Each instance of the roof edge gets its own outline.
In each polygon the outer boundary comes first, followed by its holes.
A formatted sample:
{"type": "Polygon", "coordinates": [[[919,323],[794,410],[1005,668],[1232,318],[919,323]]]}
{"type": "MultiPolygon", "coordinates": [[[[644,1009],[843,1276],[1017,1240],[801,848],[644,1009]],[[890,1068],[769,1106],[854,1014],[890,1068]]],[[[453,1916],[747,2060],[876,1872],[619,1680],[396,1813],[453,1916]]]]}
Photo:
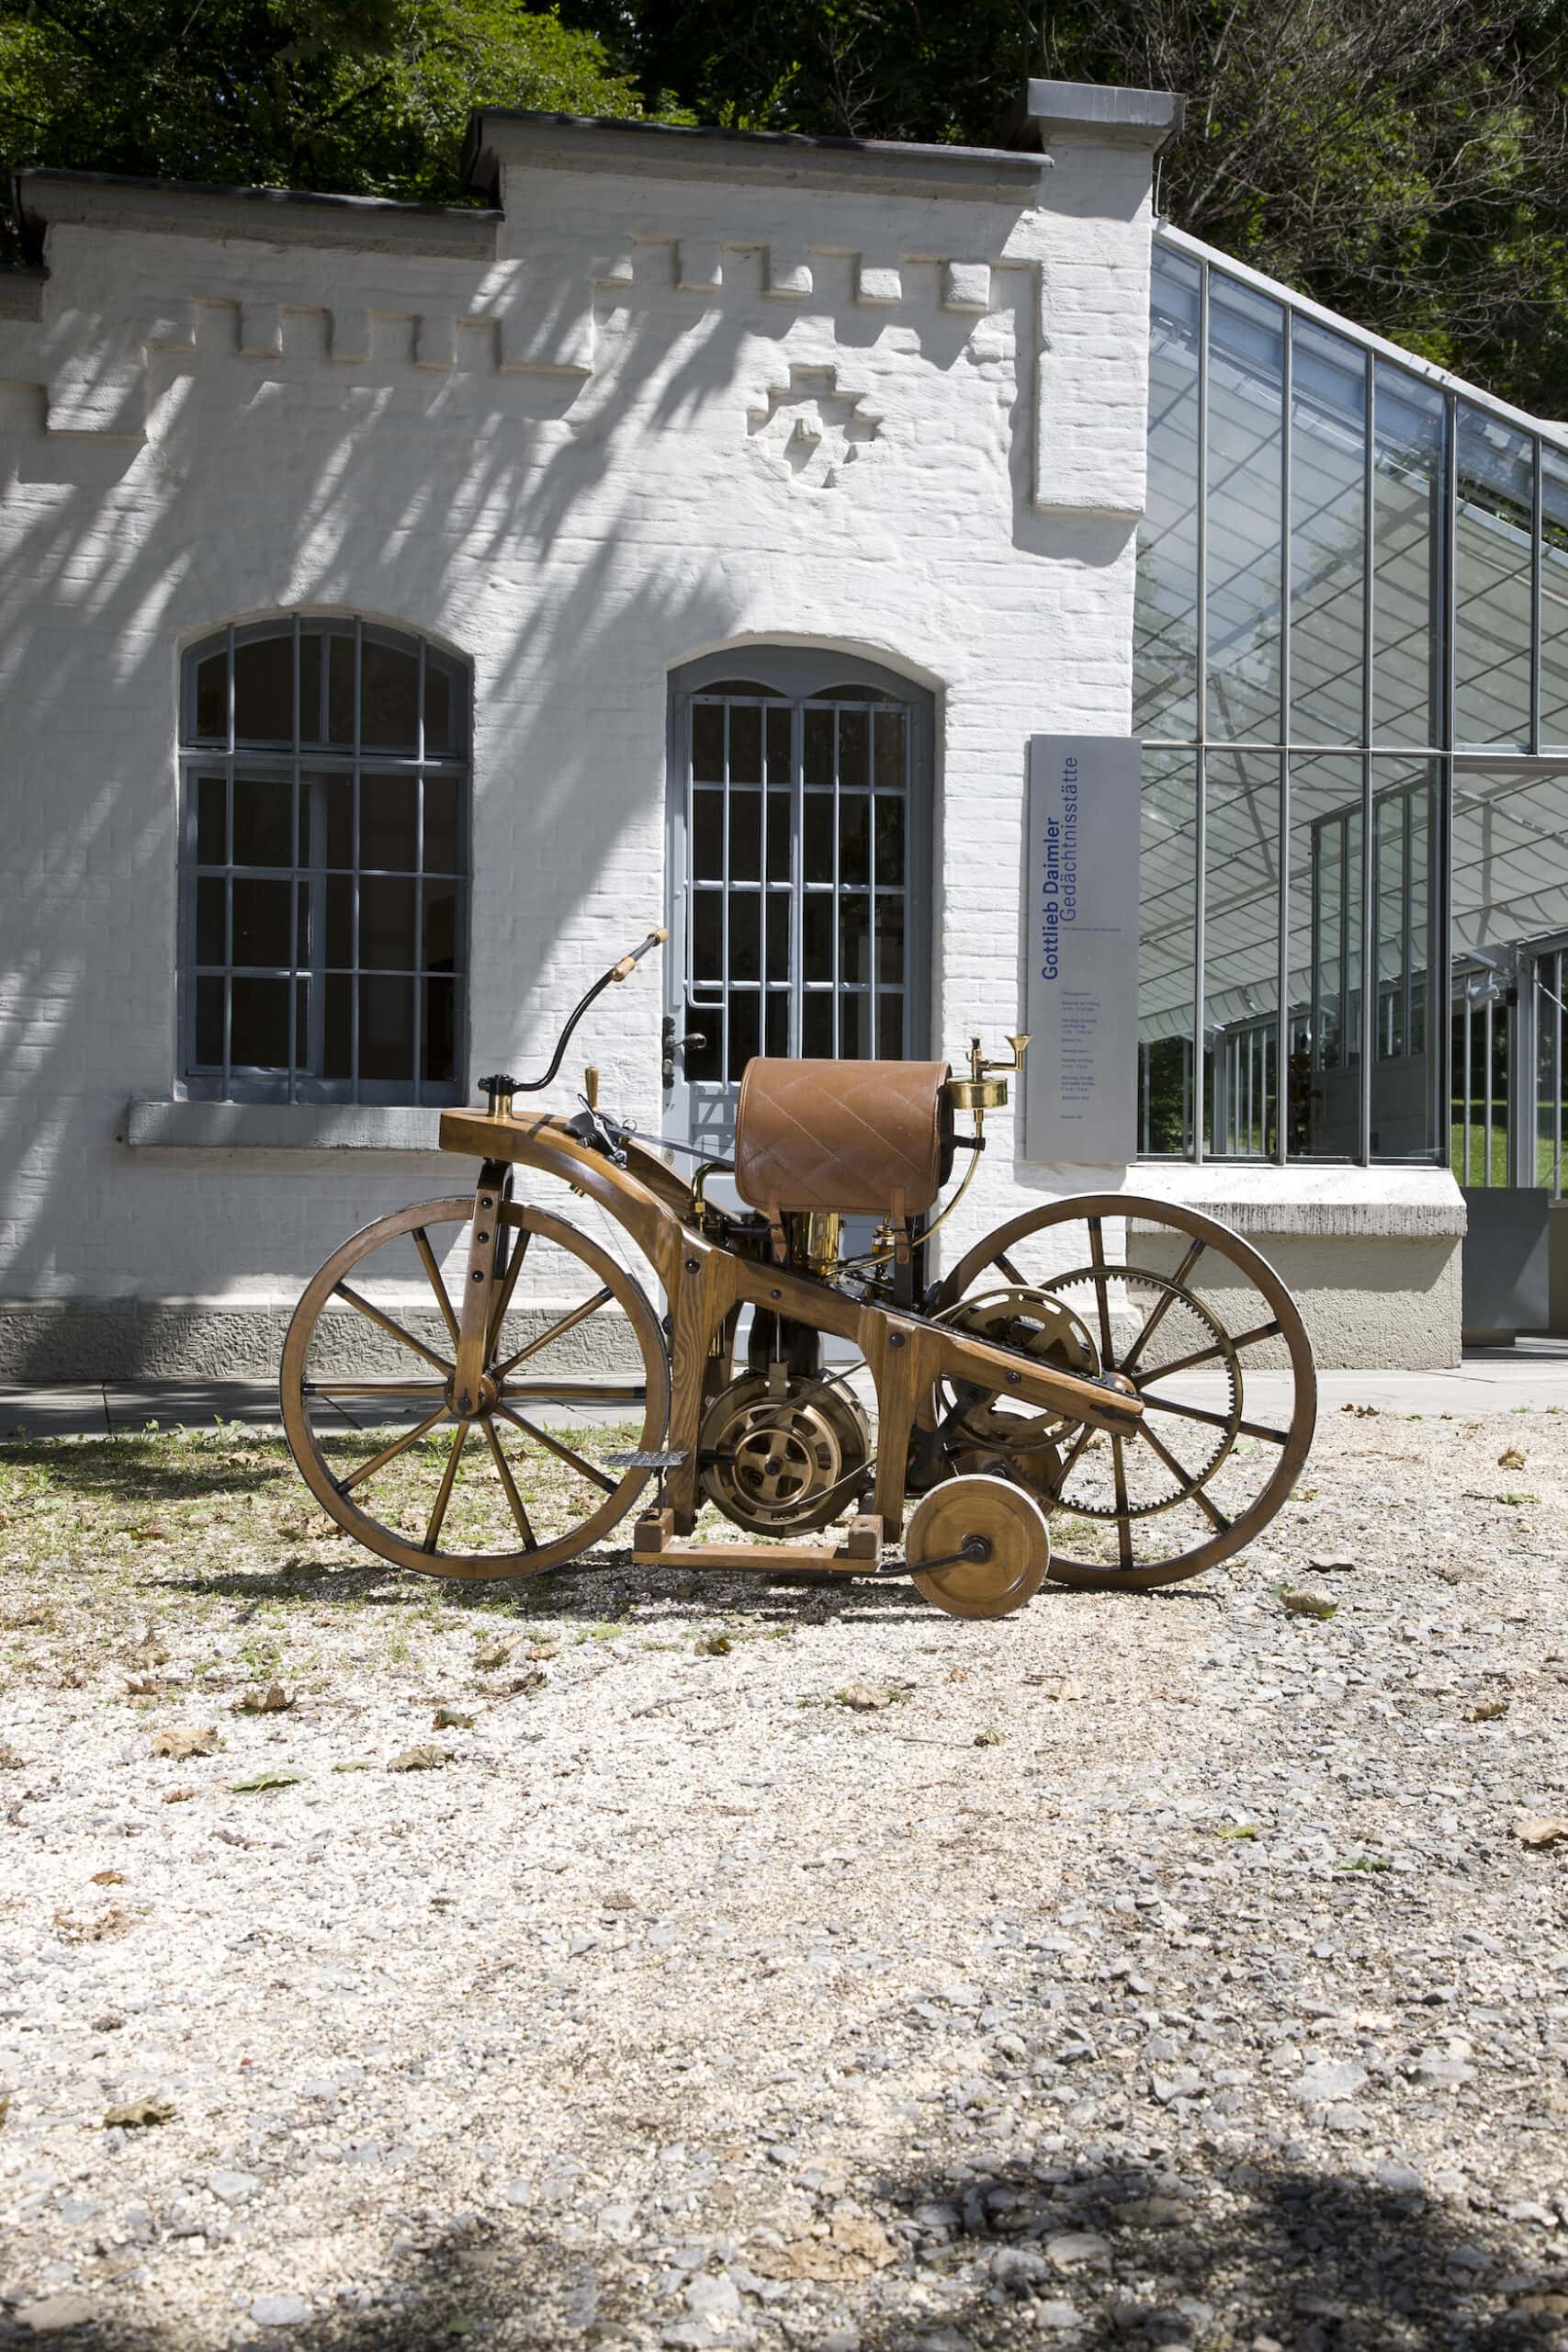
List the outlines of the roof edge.
{"type": "Polygon", "coordinates": [[[222,240],[244,239],[276,244],[324,246],[453,256],[490,255],[501,215],[490,209],[400,202],[396,199],[312,191],[167,180],[31,166],[12,174],[13,201],[26,252],[35,263],[41,258],[48,226],[69,225],[222,240]]]}
{"type": "Polygon", "coordinates": [[[872,187],[880,185],[941,196],[1029,198],[1049,158],[1008,148],[976,148],[670,124],[643,118],[595,118],[547,111],[481,107],[470,116],[462,158],[463,185],[495,203],[504,164],[587,171],[623,167],[642,175],[705,180],[742,179],[750,184],[872,187]]]}

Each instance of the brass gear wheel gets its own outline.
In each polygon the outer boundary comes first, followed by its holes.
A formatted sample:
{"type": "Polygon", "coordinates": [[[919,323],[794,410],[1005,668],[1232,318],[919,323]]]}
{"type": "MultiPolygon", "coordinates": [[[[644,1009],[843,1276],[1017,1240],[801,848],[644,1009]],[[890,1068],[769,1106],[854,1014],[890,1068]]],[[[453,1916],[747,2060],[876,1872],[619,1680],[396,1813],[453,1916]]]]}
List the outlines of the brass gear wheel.
{"type": "MultiPolygon", "coordinates": [[[[1077,1426],[1049,1412],[1005,1402],[1000,1396],[943,1384],[942,1391],[943,1440],[950,1473],[1006,1477],[1049,1501],[1055,1496],[1060,1477],[1060,1437],[1077,1426]]],[[[1087,1326],[1072,1307],[1043,1290],[1013,1285],[964,1298],[937,1318],[953,1327],[1062,1370],[1091,1377],[1100,1372],[1100,1355],[1087,1326]]]]}
{"type": "Polygon", "coordinates": [[[871,1457],[867,1418],[855,1399],[826,1383],[794,1378],[775,1388],[767,1374],[750,1374],[732,1383],[713,1400],[701,1424],[698,1451],[702,1490],[733,1523],[755,1534],[769,1535],[805,1532],[826,1527],[856,1500],[856,1481],[871,1457]]]}

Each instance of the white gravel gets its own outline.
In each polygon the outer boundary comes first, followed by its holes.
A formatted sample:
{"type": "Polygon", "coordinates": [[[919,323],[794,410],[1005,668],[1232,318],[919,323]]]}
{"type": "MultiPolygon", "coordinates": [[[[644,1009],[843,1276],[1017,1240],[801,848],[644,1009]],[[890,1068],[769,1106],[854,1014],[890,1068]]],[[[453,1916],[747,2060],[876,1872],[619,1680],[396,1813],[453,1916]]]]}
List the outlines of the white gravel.
{"type": "Polygon", "coordinates": [[[1568,2318],[1568,1841],[1526,1846],[1517,1821],[1568,1815],[1568,1418],[1416,1420],[1333,1415],[1296,1501],[1246,1560],[1162,1598],[1042,1594],[1022,1616],[991,1625],[946,1620],[898,1585],[827,1592],[606,1567],[473,1595],[367,1568],[310,1520],[307,1553],[221,1547],[197,1571],[144,1543],[94,1612],[89,1587],[51,1615],[48,1557],[9,1570],[0,1843],[0,2341],[159,2346],[483,2344],[880,2348],[1089,2346],[1503,2347],[1562,2340],[1568,2318]],[[223,1745],[209,1755],[156,1757],[155,1732],[214,1725],[223,1745]],[[257,1672],[299,1695],[283,1713],[231,1712],[257,1672]],[[1337,1603],[1330,1622],[1285,1609],[1280,1584],[1337,1603]],[[167,2120],[106,2127],[110,2110],[149,2099],[167,2120]],[[449,1762],[390,1772],[389,1759],[434,1746],[449,1762]],[[175,1687],[128,1698],[135,1661],[175,1687]],[[853,1709],[834,1695],[859,1683],[892,1703],[853,1709]]]}

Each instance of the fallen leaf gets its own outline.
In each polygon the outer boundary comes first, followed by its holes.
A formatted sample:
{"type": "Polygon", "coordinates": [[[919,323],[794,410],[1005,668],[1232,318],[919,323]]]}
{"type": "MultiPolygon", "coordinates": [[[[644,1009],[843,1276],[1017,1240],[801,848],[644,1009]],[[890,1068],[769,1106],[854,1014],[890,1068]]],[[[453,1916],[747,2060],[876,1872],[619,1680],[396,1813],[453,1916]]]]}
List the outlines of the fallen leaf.
{"type": "Polygon", "coordinates": [[[1389,1872],[1393,1866],[1385,1857],[1362,1855],[1334,1864],[1335,1871],[1375,1874],[1389,1872]]]}
{"type": "Polygon", "coordinates": [[[218,1746],[218,1731],[215,1725],[197,1728],[168,1728],[157,1734],[152,1742],[154,1756],[179,1758],[212,1753],[218,1746]]]}
{"type": "Polygon", "coordinates": [[[520,1676],[512,1678],[502,1688],[505,1694],[513,1696],[533,1692],[547,1687],[547,1675],[540,1668],[535,1668],[520,1676]]]}
{"type": "Polygon", "coordinates": [[[857,2257],[878,2269],[894,2262],[896,2251],[881,2226],[873,2219],[840,2215],[834,2218],[830,2225],[830,2236],[833,2243],[852,2257],[857,2257]]]}
{"type": "Polygon", "coordinates": [[[964,1666],[954,1666],[949,1669],[948,1679],[954,1682],[964,1682],[969,1679],[970,1669],[964,1666]]]}
{"type": "Polygon", "coordinates": [[[122,1531],[134,1540],[140,1542],[164,1540],[166,1532],[159,1526],[151,1525],[142,1527],[130,1527],[122,1531]]]}
{"type": "Polygon", "coordinates": [[[976,1734],[973,1744],[978,1747],[993,1747],[1005,1743],[1006,1735],[1000,1730],[991,1726],[976,1734]]]}
{"type": "Polygon", "coordinates": [[[1311,1556],[1308,1560],[1308,1567],[1314,1573],[1345,1574],[1355,1572],[1357,1563],[1348,1556],[1311,1556]]]}
{"type": "Polygon", "coordinates": [[[503,1666],[524,1639],[523,1634],[518,1634],[488,1643],[477,1652],[474,1662],[477,1668],[483,1670],[492,1670],[503,1666]]]}
{"type": "Polygon", "coordinates": [[[734,1645],[731,1637],[722,1633],[717,1633],[702,1637],[694,1644],[694,1654],[698,1656],[724,1657],[731,1653],[734,1645]]]}
{"type": "Polygon", "coordinates": [[[294,1694],[288,1692],[276,1681],[265,1686],[256,1686],[247,1690],[233,1702],[233,1713],[248,1714],[261,1714],[285,1712],[292,1708],[295,1702],[294,1694]]]}
{"type": "Polygon", "coordinates": [[[340,1762],[331,1767],[333,1772],[339,1774],[350,1774],[365,1771],[371,1769],[369,1761],[357,1759],[340,1762]]]}
{"type": "Polygon", "coordinates": [[[1303,1590],[1280,1588],[1277,1595],[1282,1606],[1290,1612],[1307,1616],[1321,1622],[1327,1622],[1337,1614],[1337,1605],[1323,1597],[1303,1590]]]}
{"type": "Polygon", "coordinates": [[[1568,1817],[1521,1815],[1513,1822],[1513,1835],[1520,1843],[1532,1848],[1541,1848],[1568,1840],[1568,1817]]]}
{"type": "Polygon", "coordinates": [[[166,1805],[194,1800],[200,1792],[196,1787],[183,1787],[165,1792],[162,1800],[166,1805]]]}
{"type": "Polygon", "coordinates": [[[474,1727],[474,1716],[448,1706],[438,1706],[434,1711],[433,1718],[433,1727],[436,1729],[455,1729],[468,1730],[474,1727]]]}
{"type": "Polygon", "coordinates": [[[0,1741],[0,1769],[8,1770],[22,1769],[26,1760],[17,1750],[7,1742],[0,1741]]]}
{"type": "Polygon", "coordinates": [[[125,1883],[125,1874],[111,1868],[92,1874],[91,1883],[98,1885],[120,1884],[125,1883]]]}
{"type": "Polygon", "coordinates": [[[558,1641],[546,1641],[530,1645],[524,1655],[531,1660],[544,1660],[552,1658],[558,1654],[560,1645],[558,1641]]]}
{"type": "Polygon", "coordinates": [[[1526,1466],[1527,1457],[1517,1446],[1509,1445],[1498,1455],[1498,1466],[1508,1469],[1521,1469],[1526,1466]]]}
{"type": "Polygon", "coordinates": [[[837,2216],[825,2238],[802,2237],[779,2247],[761,2248],[747,2256],[747,2267],[761,2276],[780,2279],[839,2284],[865,2277],[894,2260],[896,2252],[876,2222],[850,2216],[837,2216]]]}
{"type": "Polygon", "coordinates": [[[1255,1840],[1260,1833],[1256,1826],[1244,1824],[1240,1825],[1220,1825],[1215,1826],[1213,1834],[1220,1838],[1233,1840],[1255,1840]]]}
{"type": "Polygon", "coordinates": [[[1511,1702],[1506,1696],[1483,1702],[1467,1711],[1465,1720],[1472,1723],[1482,1723],[1498,1719],[1508,1712],[1511,1702]]]}
{"type": "Polygon", "coordinates": [[[410,1747],[389,1759],[386,1768],[389,1771],[402,1772],[439,1769],[452,1761],[450,1752],[436,1744],[425,1744],[410,1747]]]}
{"type": "Polygon", "coordinates": [[[173,2120],[176,2110],[170,2101],[155,2095],[148,2095],[109,2109],[104,2118],[105,2128],[139,2129],[160,2125],[173,2120]]]}
{"type": "Polygon", "coordinates": [[[77,1918],[60,1911],[53,1914],[53,1922],[62,1941],[76,1944],[116,1939],[129,1931],[131,1915],[121,1905],[114,1905],[90,1917],[77,1918]]]}
{"type": "Polygon", "coordinates": [[[240,1793],[263,1792],[299,1783],[307,1777],[299,1773],[279,1770],[268,1770],[239,1782],[231,1784],[231,1792],[240,1793]]]}
{"type": "Polygon", "coordinates": [[[137,1676],[127,1682],[127,1695],[134,1697],[152,1697],[162,1695],[182,1687],[178,1678],[148,1673],[137,1676]]]}
{"type": "Polygon", "coordinates": [[[1379,1409],[1374,1406],[1347,1401],[1340,1408],[1342,1413],[1361,1418],[1378,1417],[1379,1409]]]}
{"type": "Polygon", "coordinates": [[[887,1689],[858,1681],[834,1692],[836,1703],[854,1711],[864,1712],[883,1710],[893,1703],[894,1694],[887,1689]]]}

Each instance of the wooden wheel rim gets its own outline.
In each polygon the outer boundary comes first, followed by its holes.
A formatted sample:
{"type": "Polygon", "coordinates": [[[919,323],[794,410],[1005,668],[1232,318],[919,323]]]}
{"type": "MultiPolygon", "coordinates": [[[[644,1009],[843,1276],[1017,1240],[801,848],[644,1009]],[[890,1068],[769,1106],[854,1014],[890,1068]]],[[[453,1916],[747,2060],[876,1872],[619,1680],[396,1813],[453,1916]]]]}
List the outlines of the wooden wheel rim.
{"type": "MultiPolygon", "coordinates": [[[[299,1299],[286,1336],[280,1380],[280,1399],[285,1433],[297,1466],[310,1489],[336,1523],[375,1554],[416,1573],[479,1581],[535,1574],[562,1565],[589,1548],[627,1514],[651,1474],[629,1469],[597,1510],[566,1534],[514,1553],[475,1554],[427,1551],[374,1518],[340,1489],[320,1450],[307,1403],[308,1351],[321,1314],[350,1271],[380,1247],[434,1225],[468,1222],[473,1215],[473,1196],[459,1195],[417,1204],[372,1222],[348,1239],[321,1268],[299,1299]]],[[[640,1349],[647,1388],[638,1451],[658,1449],[668,1416],[669,1374],[663,1338],[652,1308],[631,1277],[601,1246],[550,1212],[512,1203],[502,1211],[508,1227],[552,1241],[588,1268],[626,1313],[640,1349]]],[[[457,1425],[447,1413],[437,1426],[457,1425]]]]}
{"type": "Polygon", "coordinates": [[[906,1558],[918,1589],[950,1614],[969,1618],[1000,1618],[1024,1606],[1046,1577],[1051,1554],[1046,1515],[1033,1497],[1017,1485],[979,1473],[946,1480],[920,1500],[909,1522],[905,1540],[906,1558]],[[989,1557],[978,1562],[951,1559],[966,1537],[983,1536],[991,1547],[989,1557]],[[922,1561],[943,1563],[926,1569],[922,1561]]]}
{"type": "Polygon", "coordinates": [[[1274,1469],[1258,1496],[1228,1526],[1168,1560],[1120,1568],[1057,1555],[1050,1559],[1050,1579],[1085,1590],[1149,1589],[1191,1577],[1244,1548],[1267,1525],[1287,1498],[1308,1457],[1315,1428],[1316,1376],[1312,1347],[1298,1309],[1282,1281],[1258,1250],[1222,1222],[1187,1206],[1135,1195],[1116,1193],[1072,1197],[1019,1216],[976,1244],[943,1280],[933,1305],[938,1313],[956,1303],[974,1280],[1025,1238],[1057,1225],[1111,1218],[1163,1225],[1199,1241],[1240,1271],[1265,1300],[1288,1353],[1295,1396],[1290,1424],[1274,1469]]]}

